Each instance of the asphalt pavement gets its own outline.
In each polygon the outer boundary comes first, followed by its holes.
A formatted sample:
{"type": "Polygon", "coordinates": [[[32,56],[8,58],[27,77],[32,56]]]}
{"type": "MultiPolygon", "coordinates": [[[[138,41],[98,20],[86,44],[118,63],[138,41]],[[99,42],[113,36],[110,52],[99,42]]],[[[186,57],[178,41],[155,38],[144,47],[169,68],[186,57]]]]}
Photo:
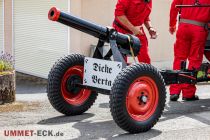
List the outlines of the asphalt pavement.
{"type": "Polygon", "coordinates": [[[23,111],[5,112],[0,112],[0,140],[51,140],[55,139],[58,140],[79,139],[83,140],[94,139],[104,139],[137,140],[177,140],[210,140],[210,85],[199,85],[197,92],[201,99],[199,101],[189,102],[169,102],[168,97],[167,98],[167,102],[164,113],[159,121],[151,131],[145,133],[135,134],[129,134],[118,127],[113,120],[110,111],[108,101],[109,103],[109,97],[105,95],[99,95],[94,105],[85,113],[83,115],[67,117],[59,113],[52,108],[47,98],[46,89],[46,85],[39,85],[25,81],[18,81],[17,86],[17,92],[16,96],[17,102],[23,103],[26,107],[34,103],[40,104],[32,109],[29,108],[23,111]],[[33,136],[6,136],[11,130],[33,130],[33,136]]]}

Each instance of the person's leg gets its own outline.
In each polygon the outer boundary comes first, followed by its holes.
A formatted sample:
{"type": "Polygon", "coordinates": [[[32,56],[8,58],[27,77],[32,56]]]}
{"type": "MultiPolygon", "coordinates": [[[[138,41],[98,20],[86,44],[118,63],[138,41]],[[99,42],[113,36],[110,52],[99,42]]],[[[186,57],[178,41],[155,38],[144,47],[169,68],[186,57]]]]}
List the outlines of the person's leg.
{"type": "MultiPolygon", "coordinates": [[[[174,45],[174,57],[173,70],[180,70],[181,63],[182,61],[186,61],[189,54],[190,44],[190,39],[188,35],[187,28],[187,26],[185,25],[180,25],[178,30],[177,33],[176,37],[176,41],[174,45]]],[[[181,92],[182,88],[182,84],[171,84],[169,90],[170,90],[171,100],[171,101],[175,101],[180,97],[178,96],[181,92]]]]}
{"type": "Polygon", "coordinates": [[[139,61],[140,62],[141,62],[145,63],[150,64],[151,62],[149,55],[148,46],[148,41],[146,35],[141,35],[137,37],[141,40],[140,41],[142,46],[141,46],[139,55],[137,56],[139,61]]]}
{"type": "MultiPolygon", "coordinates": [[[[204,50],[207,37],[207,31],[205,31],[205,29],[201,27],[196,27],[192,25],[191,28],[191,29],[193,32],[192,36],[192,40],[190,52],[188,59],[189,60],[189,64],[188,68],[189,70],[198,69],[200,68],[203,58],[204,50]]],[[[183,98],[186,99],[191,99],[189,98],[195,99],[193,98],[197,99],[199,98],[195,98],[196,86],[193,84],[184,84],[183,87],[183,91],[182,89],[183,94],[183,98]]]]}

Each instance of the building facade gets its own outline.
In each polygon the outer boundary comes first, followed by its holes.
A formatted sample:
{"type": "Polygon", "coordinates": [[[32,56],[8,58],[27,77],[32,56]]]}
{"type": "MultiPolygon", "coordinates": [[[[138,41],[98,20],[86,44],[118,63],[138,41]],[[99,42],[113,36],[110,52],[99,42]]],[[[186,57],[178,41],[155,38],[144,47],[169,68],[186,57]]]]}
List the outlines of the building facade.
{"type": "MultiPolygon", "coordinates": [[[[73,53],[81,53],[88,56],[90,53],[90,45],[96,45],[97,39],[85,34],[57,23],[52,22],[47,19],[47,15],[49,10],[52,6],[56,6],[63,11],[72,13],[72,14],[86,19],[105,26],[111,26],[114,16],[114,8],[117,0],[51,0],[35,0],[37,1],[29,0],[0,0],[0,51],[3,50],[8,53],[12,54],[15,58],[15,67],[17,71],[36,76],[46,78],[50,69],[56,60],[66,55],[73,53]]],[[[174,37],[170,36],[168,32],[168,19],[171,0],[167,1],[163,0],[153,1],[153,10],[151,18],[153,22],[154,27],[156,27],[159,33],[159,38],[156,40],[152,40],[148,38],[150,43],[150,52],[152,59],[154,65],[158,65],[160,67],[167,67],[171,64],[173,57],[173,47],[174,37]]]]}
{"type": "Polygon", "coordinates": [[[4,25],[3,23],[4,19],[3,21],[4,17],[3,14],[4,16],[4,5],[3,7],[4,4],[2,0],[0,0],[0,52],[4,51],[3,50],[4,42],[4,38],[3,34],[5,33],[3,33],[4,29],[3,31],[4,25]]]}

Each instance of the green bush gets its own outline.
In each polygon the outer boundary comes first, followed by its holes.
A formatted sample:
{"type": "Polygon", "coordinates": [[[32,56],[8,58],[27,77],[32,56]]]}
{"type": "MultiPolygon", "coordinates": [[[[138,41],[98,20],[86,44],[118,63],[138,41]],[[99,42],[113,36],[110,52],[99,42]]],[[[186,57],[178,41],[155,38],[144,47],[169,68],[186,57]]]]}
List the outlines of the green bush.
{"type": "Polygon", "coordinates": [[[0,74],[7,72],[10,72],[14,70],[13,64],[14,65],[13,61],[13,57],[9,54],[5,53],[2,52],[0,55],[0,74]]]}

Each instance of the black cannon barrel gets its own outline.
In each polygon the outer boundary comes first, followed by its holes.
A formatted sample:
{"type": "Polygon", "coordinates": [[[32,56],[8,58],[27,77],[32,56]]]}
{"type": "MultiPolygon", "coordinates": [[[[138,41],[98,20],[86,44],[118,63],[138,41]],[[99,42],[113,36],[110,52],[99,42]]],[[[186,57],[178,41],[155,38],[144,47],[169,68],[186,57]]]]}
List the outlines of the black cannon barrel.
{"type": "MultiPolygon", "coordinates": [[[[68,26],[76,29],[93,36],[100,39],[101,40],[107,42],[109,42],[109,38],[110,30],[108,27],[104,27],[77,17],[61,11],[55,7],[51,8],[48,14],[48,18],[53,21],[56,21],[68,26]]],[[[119,33],[117,33],[116,38],[116,40],[117,44],[125,47],[126,46],[128,50],[130,48],[128,47],[130,43],[127,35],[119,33]]],[[[131,44],[133,48],[136,53],[137,55],[140,48],[140,42],[138,38],[134,36],[131,36],[132,44],[131,44]]]]}

